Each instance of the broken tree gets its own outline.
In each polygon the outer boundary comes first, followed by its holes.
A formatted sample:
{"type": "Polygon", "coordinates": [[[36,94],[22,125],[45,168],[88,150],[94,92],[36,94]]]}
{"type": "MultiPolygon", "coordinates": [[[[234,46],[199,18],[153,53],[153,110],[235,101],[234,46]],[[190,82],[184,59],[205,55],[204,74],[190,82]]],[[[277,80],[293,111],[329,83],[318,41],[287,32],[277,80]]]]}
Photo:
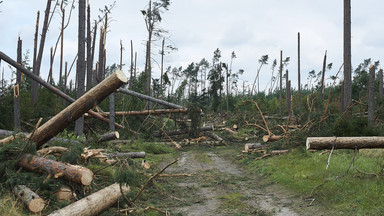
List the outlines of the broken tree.
{"type": "Polygon", "coordinates": [[[83,185],[90,185],[93,179],[93,175],[92,171],[87,168],[82,167],[64,163],[53,160],[48,159],[41,157],[28,154],[23,154],[19,162],[19,165],[27,170],[40,173],[45,172],[52,175],[56,178],[63,177],[68,180],[74,182],[79,183],[83,185]]]}
{"type": "Polygon", "coordinates": [[[63,130],[71,123],[80,117],[86,112],[98,104],[110,94],[118,88],[127,82],[127,78],[122,71],[117,71],[111,75],[67,107],[40,127],[34,132],[31,138],[31,134],[27,136],[38,145],[36,146],[39,147],[46,142],[63,130]]]}
{"type": "Polygon", "coordinates": [[[106,209],[115,203],[122,195],[122,193],[128,193],[130,189],[129,186],[121,186],[117,183],[112,185],[90,195],[76,202],[65,207],[50,214],[49,216],[68,216],[79,215],[86,216],[97,215],[101,213],[106,209]]]}
{"type": "Polygon", "coordinates": [[[336,149],[347,149],[380,148],[384,148],[384,137],[308,137],[306,143],[307,150],[315,150],[336,149]]]}

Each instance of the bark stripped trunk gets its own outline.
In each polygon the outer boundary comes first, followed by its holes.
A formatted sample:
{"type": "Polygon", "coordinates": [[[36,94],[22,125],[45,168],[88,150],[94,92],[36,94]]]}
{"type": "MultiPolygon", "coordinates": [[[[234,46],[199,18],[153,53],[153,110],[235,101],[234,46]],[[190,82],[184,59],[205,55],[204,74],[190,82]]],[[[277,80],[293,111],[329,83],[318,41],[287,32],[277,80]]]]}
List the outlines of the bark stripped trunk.
{"type": "Polygon", "coordinates": [[[129,192],[130,190],[129,186],[124,186],[126,185],[121,186],[117,183],[112,185],[90,195],[76,202],[65,207],[50,214],[49,216],[72,216],[77,215],[88,216],[97,215],[101,213],[106,209],[112,205],[122,196],[122,192],[125,194],[129,192]]]}
{"type": "Polygon", "coordinates": [[[28,154],[23,154],[19,162],[19,165],[27,170],[35,172],[41,173],[45,172],[52,175],[56,178],[63,177],[68,180],[74,182],[84,185],[90,185],[93,179],[93,175],[92,171],[87,168],[82,167],[63,163],[41,157],[28,154]]]}
{"type": "Polygon", "coordinates": [[[36,213],[40,212],[44,209],[45,205],[45,201],[29,188],[24,185],[18,185],[14,187],[13,191],[16,196],[21,200],[22,200],[31,212],[36,213]]]}

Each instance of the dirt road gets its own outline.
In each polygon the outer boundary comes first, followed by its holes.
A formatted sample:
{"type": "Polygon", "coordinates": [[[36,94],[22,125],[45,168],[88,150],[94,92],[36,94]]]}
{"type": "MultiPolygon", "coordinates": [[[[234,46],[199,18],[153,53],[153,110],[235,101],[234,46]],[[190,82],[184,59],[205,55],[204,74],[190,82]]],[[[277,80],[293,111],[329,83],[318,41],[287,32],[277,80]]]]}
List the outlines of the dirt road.
{"type": "Polygon", "coordinates": [[[177,164],[167,169],[167,173],[193,173],[193,177],[188,177],[174,178],[171,192],[167,192],[168,196],[173,198],[174,202],[165,204],[164,207],[174,215],[259,215],[282,215],[286,216],[299,215],[321,215],[318,210],[310,206],[300,198],[287,192],[281,188],[271,183],[264,180],[259,176],[251,175],[230,161],[223,158],[217,153],[211,151],[191,150],[193,151],[183,152],[177,164]]]}

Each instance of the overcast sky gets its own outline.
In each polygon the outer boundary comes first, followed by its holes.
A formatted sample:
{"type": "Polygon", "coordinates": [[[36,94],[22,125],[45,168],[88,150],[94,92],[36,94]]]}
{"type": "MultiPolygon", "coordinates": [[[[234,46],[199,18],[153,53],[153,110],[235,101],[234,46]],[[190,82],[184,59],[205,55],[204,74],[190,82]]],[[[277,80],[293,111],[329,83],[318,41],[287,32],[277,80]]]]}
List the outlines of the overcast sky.
{"type": "MultiPolygon", "coordinates": [[[[244,69],[245,73],[240,78],[240,85],[244,79],[248,84],[253,82],[259,64],[257,60],[263,55],[270,55],[269,64],[261,69],[260,90],[264,89],[271,77],[271,64],[274,59],[279,59],[280,50],[283,50],[283,56],[292,58],[288,66],[293,87],[297,88],[297,33],[301,32],[301,61],[302,81],[306,83],[309,70],[321,71],[324,52],[328,50],[328,63],[333,63],[333,69],[327,72],[327,76],[334,75],[342,64],[343,52],[343,1],[327,0],[222,0],[172,0],[169,10],[163,16],[161,27],[169,31],[167,43],[179,49],[166,57],[166,66],[178,67],[187,65],[192,62],[199,62],[203,57],[211,62],[215,48],[219,48],[222,52],[222,62],[229,62],[233,50],[237,56],[233,63],[233,70],[244,69]]],[[[145,50],[144,45],[147,35],[145,24],[140,10],[146,8],[147,0],[116,0],[116,7],[112,10],[110,28],[107,37],[107,65],[119,62],[119,48],[121,39],[125,47],[124,56],[124,63],[129,65],[129,42],[133,40],[135,50],[138,54],[138,68],[143,69],[145,50]]],[[[352,63],[354,68],[365,59],[382,60],[384,49],[383,31],[384,17],[382,10],[384,6],[384,1],[376,0],[370,0],[360,1],[352,0],[352,63]]],[[[40,27],[42,25],[46,0],[5,0],[0,6],[0,50],[15,59],[18,34],[23,39],[23,52],[29,49],[32,57],[34,30],[37,10],[40,10],[40,27]]],[[[65,61],[72,62],[77,53],[77,0],[76,7],[73,13],[71,22],[65,33],[65,61]]],[[[49,29],[41,74],[42,78],[46,79],[49,65],[49,48],[55,44],[59,34],[59,26],[60,14],[56,13],[49,29]]],[[[93,20],[100,14],[99,8],[112,4],[114,0],[90,0],[93,20]]],[[[154,63],[154,77],[159,77],[159,67],[154,63]]],[[[9,78],[9,68],[3,63],[1,67],[9,78]]],[[[154,46],[153,53],[158,53],[161,46],[154,46]]],[[[57,53],[54,68],[58,68],[59,60],[57,53]]],[[[55,70],[54,79],[57,80],[59,70],[55,70]]],[[[153,57],[160,62],[160,55],[153,57]]],[[[128,72],[128,65],[123,70],[128,72]]]]}

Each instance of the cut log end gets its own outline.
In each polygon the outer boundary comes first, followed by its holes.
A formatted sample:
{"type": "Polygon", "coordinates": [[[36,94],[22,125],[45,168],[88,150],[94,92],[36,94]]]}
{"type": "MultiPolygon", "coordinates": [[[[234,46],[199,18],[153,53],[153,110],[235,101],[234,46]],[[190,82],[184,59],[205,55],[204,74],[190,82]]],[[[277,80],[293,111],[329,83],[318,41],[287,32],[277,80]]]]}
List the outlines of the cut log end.
{"type": "Polygon", "coordinates": [[[88,169],[84,169],[82,175],[81,180],[81,184],[86,185],[84,186],[90,185],[93,179],[93,175],[92,171],[88,169]]]}
{"type": "Polygon", "coordinates": [[[283,136],[268,135],[264,135],[266,136],[263,136],[263,141],[266,142],[272,142],[277,141],[283,138],[283,136]]]}
{"type": "Polygon", "coordinates": [[[128,83],[128,79],[127,76],[125,76],[124,72],[120,70],[117,70],[115,73],[116,75],[121,81],[126,83],[127,81],[128,83]]]}
{"type": "Polygon", "coordinates": [[[120,135],[119,137],[119,132],[115,131],[115,135],[116,139],[119,139],[120,135]]]}
{"type": "Polygon", "coordinates": [[[45,203],[43,199],[39,197],[34,199],[29,203],[28,208],[31,212],[37,213],[42,211],[44,209],[45,205],[45,203]]]}

